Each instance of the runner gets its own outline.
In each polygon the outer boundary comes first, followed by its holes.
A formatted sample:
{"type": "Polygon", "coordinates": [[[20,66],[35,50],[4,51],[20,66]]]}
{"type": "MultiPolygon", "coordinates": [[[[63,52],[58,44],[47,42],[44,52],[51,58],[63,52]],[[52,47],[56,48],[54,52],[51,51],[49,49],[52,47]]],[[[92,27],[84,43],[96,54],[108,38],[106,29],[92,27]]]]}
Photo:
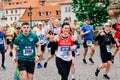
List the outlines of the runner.
{"type": "MultiPolygon", "coordinates": [[[[50,43],[49,41],[48,46],[48,48],[51,49],[51,46],[52,48],[54,44],[53,39],[55,35],[60,35],[61,29],[60,25],[60,21],[57,19],[56,18],[53,24],[53,30],[52,30],[48,33],[47,38],[49,38],[50,43]]],[[[45,61],[44,66],[45,69],[47,66],[48,61],[54,57],[54,54],[52,52],[47,58],[45,61]]]]}
{"type": "Polygon", "coordinates": [[[40,55],[40,48],[39,41],[37,37],[38,36],[30,32],[30,28],[29,23],[25,22],[22,24],[21,30],[22,28],[22,33],[15,38],[14,42],[13,53],[13,57],[12,61],[15,62],[16,60],[16,55],[18,58],[18,68],[20,72],[21,78],[21,80],[33,80],[34,69],[35,67],[35,61],[36,63],[39,59],[40,55]],[[16,54],[17,48],[18,46],[19,48],[18,55],[16,54]],[[35,48],[37,45],[37,55],[35,49],[35,48]]]}
{"type": "MultiPolygon", "coordinates": [[[[70,27],[74,28],[75,32],[74,34],[77,38],[78,42],[80,39],[80,27],[77,20],[74,20],[74,22],[72,26],[70,27]]],[[[76,49],[75,53],[78,57],[80,55],[79,51],[77,50],[79,49],[76,49]]]]}
{"type": "Polygon", "coordinates": [[[43,26],[43,23],[41,22],[38,23],[38,28],[35,33],[36,33],[37,36],[39,40],[41,47],[42,55],[40,57],[40,61],[37,65],[38,70],[40,68],[42,68],[42,67],[41,63],[40,63],[43,57],[44,52],[45,53],[47,42],[46,34],[45,29],[43,26]]]}
{"type": "Polygon", "coordinates": [[[94,62],[92,58],[94,54],[95,50],[95,47],[93,43],[93,35],[94,29],[93,31],[93,26],[90,25],[90,19],[88,18],[85,19],[85,24],[82,26],[81,31],[81,37],[82,35],[84,40],[83,45],[84,49],[83,58],[83,63],[87,64],[86,58],[85,60],[88,50],[88,48],[89,46],[91,50],[89,60],[91,63],[95,63],[94,62]]]}
{"type": "Polygon", "coordinates": [[[111,44],[113,44],[114,40],[114,39],[110,30],[110,26],[109,23],[105,23],[104,26],[104,30],[99,33],[95,39],[97,42],[98,40],[98,43],[100,47],[100,52],[102,63],[96,70],[95,75],[97,77],[101,69],[105,68],[105,72],[103,76],[104,78],[109,79],[111,78],[107,75],[111,67],[111,60],[112,56],[111,51],[110,47],[111,49],[111,44]]]}
{"type": "Polygon", "coordinates": [[[4,66],[5,58],[5,36],[3,32],[2,31],[2,27],[0,25],[0,51],[2,58],[2,64],[1,65],[2,69],[6,69],[5,64],[4,66]]]}
{"type": "Polygon", "coordinates": [[[54,47],[51,48],[51,52],[57,54],[56,55],[56,64],[58,71],[58,72],[61,76],[61,80],[68,80],[68,77],[70,70],[72,62],[72,60],[73,60],[75,55],[73,51],[77,48],[77,46],[73,44],[75,40],[74,36],[70,37],[72,36],[69,34],[70,29],[70,25],[67,23],[63,23],[62,28],[62,34],[61,32],[60,36],[56,36],[54,39],[56,44],[55,43],[54,47]],[[57,49],[56,52],[57,53],[55,53],[55,49],[57,49]]]}
{"type": "Polygon", "coordinates": [[[14,33],[16,32],[17,22],[13,22],[13,24],[12,25],[8,27],[7,32],[7,44],[9,47],[10,53],[9,54],[11,58],[13,56],[12,51],[13,47],[13,43],[14,33]]]}
{"type": "Polygon", "coordinates": [[[113,30],[114,34],[115,41],[116,43],[116,47],[112,56],[112,63],[114,63],[114,58],[118,51],[119,51],[120,47],[120,16],[117,18],[117,22],[116,23],[112,25],[112,27],[114,31],[113,30]]]}

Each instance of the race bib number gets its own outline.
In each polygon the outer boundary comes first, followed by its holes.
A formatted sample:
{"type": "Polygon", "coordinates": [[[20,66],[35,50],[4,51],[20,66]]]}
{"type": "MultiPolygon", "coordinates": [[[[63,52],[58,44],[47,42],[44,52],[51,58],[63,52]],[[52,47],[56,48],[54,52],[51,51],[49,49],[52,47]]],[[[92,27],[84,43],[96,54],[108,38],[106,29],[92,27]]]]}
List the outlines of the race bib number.
{"type": "Polygon", "coordinates": [[[33,54],[33,50],[31,46],[25,46],[23,50],[23,55],[25,56],[29,56],[33,54]]]}
{"type": "Polygon", "coordinates": [[[106,45],[106,49],[108,53],[111,53],[111,50],[109,45],[106,45]]]}
{"type": "Polygon", "coordinates": [[[92,45],[92,41],[91,40],[87,40],[86,42],[87,46],[88,46],[92,45]]]}
{"type": "Polygon", "coordinates": [[[40,40],[41,45],[43,42],[44,44],[44,40],[40,40]]]}
{"type": "Polygon", "coordinates": [[[70,47],[61,47],[60,52],[61,50],[61,56],[65,58],[70,56],[70,47]]]}

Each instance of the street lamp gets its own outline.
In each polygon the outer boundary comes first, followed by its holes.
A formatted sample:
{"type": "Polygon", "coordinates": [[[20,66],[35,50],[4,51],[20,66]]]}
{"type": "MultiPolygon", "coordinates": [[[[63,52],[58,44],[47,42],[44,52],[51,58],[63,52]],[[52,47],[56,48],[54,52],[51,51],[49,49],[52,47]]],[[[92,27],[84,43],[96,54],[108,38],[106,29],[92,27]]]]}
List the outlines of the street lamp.
{"type": "Polygon", "coordinates": [[[31,6],[28,8],[29,10],[28,16],[30,16],[30,27],[32,27],[32,10],[33,8],[31,6]]]}

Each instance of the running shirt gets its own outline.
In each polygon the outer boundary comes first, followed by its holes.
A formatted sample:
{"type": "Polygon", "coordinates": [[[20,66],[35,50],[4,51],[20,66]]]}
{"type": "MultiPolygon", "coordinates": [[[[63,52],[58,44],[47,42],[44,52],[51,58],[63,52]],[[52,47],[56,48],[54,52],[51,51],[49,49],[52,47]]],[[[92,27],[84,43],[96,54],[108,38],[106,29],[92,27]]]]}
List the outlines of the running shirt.
{"type": "Polygon", "coordinates": [[[5,37],[3,33],[1,31],[0,34],[0,46],[4,46],[5,42],[5,37]]]}
{"type": "Polygon", "coordinates": [[[58,49],[56,53],[56,56],[60,58],[65,61],[70,61],[72,58],[72,52],[70,48],[72,45],[73,47],[73,41],[72,41],[70,36],[69,36],[66,38],[62,37],[62,35],[60,35],[60,38],[58,42],[58,49]]]}
{"type": "Polygon", "coordinates": [[[61,27],[55,28],[57,27],[53,27],[53,34],[56,35],[60,35],[61,29],[61,27]]]}
{"type": "Polygon", "coordinates": [[[14,27],[10,27],[9,29],[8,27],[7,33],[14,33],[15,32],[15,28],[14,27]]]}
{"type": "Polygon", "coordinates": [[[38,29],[37,28],[36,34],[38,38],[41,45],[45,45],[47,42],[47,38],[45,38],[45,31],[43,27],[41,31],[38,29]]]}
{"type": "Polygon", "coordinates": [[[74,25],[73,23],[72,28],[74,28],[76,32],[76,36],[77,34],[79,36],[80,33],[77,31],[80,29],[79,25],[74,25]]]}
{"type": "Polygon", "coordinates": [[[19,47],[18,54],[18,60],[27,61],[34,61],[35,53],[35,49],[36,45],[39,41],[37,35],[36,35],[31,32],[26,36],[25,37],[22,33],[16,37],[14,41],[14,45],[15,47],[19,47]]]}
{"type": "Polygon", "coordinates": [[[115,33],[114,38],[120,38],[120,24],[116,23],[116,27],[115,28],[116,32],[115,33]]]}
{"type": "Polygon", "coordinates": [[[93,33],[91,32],[95,29],[92,28],[94,27],[90,25],[86,25],[86,24],[82,26],[81,31],[85,32],[90,30],[90,33],[87,34],[83,36],[83,38],[85,41],[90,40],[94,39],[93,38],[93,33]]]}

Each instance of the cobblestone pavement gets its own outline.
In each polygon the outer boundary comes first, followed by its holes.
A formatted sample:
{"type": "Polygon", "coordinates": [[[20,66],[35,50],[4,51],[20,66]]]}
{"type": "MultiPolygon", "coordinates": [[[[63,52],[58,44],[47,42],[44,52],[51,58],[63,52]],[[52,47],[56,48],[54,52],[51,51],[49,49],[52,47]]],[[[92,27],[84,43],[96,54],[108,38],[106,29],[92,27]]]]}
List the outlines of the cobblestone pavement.
{"type": "MultiPolygon", "coordinates": [[[[97,66],[99,66],[101,64],[101,60],[99,54],[99,49],[97,46],[96,49],[95,54],[93,58],[95,62],[94,64],[91,64],[88,59],[89,57],[90,50],[88,54],[87,53],[87,57],[86,59],[88,64],[83,64],[82,60],[82,56],[83,48],[81,45],[80,51],[79,49],[80,55],[78,56],[76,56],[75,61],[76,68],[76,72],[75,76],[76,80],[106,80],[103,77],[104,70],[101,70],[101,71],[99,75],[97,79],[94,74],[97,66]]],[[[36,67],[35,71],[34,80],[60,80],[60,76],[58,75],[55,63],[55,59],[53,59],[49,61],[47,68],[45,68],[37,69],[36,67]]],[[[15,67],[15,63],[14,65],[11,61],[11,56],[10,58],[7,52],[6,54],[6,60],[5,62],[6,70],[4,70],[0,69],[0,80],[13,80],[13,78],[15,67]]],[[[111,79],[109,80],[120,80],[120,60],[118,54],[115,58],[115,63],[113,64],[111,69],[108,75],[109,75],[111,79]]],[[[45,59],[48,54],[47,52],[44,57],[45,59]]],[[[69,77],[69,80],[71,80],[71,74],[69,77]]],[[[44,59],[42,62],[42,66],[44,63],[44,59]]],[[[1,55],[0,58],[1,59],[1,55]]],[[[1,60],[0,61],[1,64],[1,60]]]]}

